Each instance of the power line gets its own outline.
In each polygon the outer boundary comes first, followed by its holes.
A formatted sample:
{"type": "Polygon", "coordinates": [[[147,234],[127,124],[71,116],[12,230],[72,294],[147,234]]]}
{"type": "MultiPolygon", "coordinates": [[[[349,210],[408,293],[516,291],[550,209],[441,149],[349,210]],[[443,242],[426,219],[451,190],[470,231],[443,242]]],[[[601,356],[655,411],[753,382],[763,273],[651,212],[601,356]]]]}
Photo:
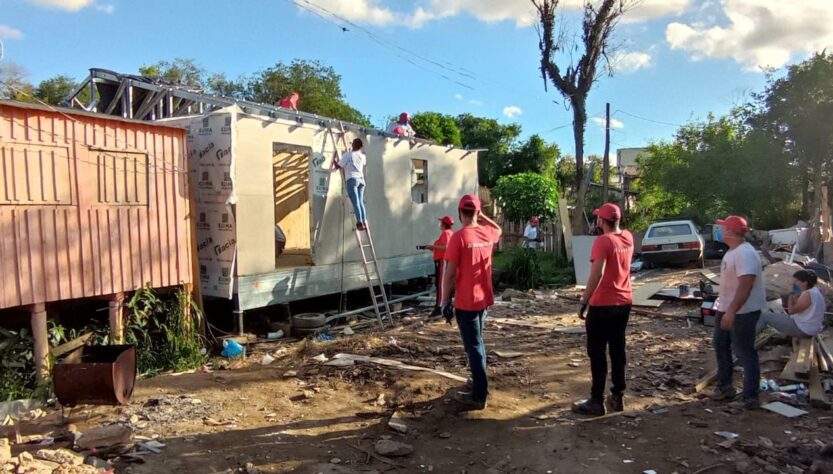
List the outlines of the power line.
{"type": "Polygon", "coordinates": [[[614,115],[617,113],[622,113],[631,117],[645,121],[662,125],[672,126],[677,128],[684,127],[685,125],[674,123],[655,120],[644,117],[625,111],[621,109],[617,109],[614,113],[614,115]]]}

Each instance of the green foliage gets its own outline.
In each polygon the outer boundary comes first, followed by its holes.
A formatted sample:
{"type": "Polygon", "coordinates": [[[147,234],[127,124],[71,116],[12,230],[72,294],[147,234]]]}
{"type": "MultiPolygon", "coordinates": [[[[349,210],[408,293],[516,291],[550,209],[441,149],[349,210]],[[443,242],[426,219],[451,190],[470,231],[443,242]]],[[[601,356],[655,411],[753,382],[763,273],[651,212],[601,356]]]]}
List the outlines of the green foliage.
{"type": "Polygon", "coordinates": [[[204,86],[206,73],[204,69],[197,65],[193,59],[183,58],[176,58],[171,61],[159,61],[151,65],[145,65],[139,68],[139,73],[144,76],[148,77],[164,79],[173,83],[200,88],[204,86]]]}
{"type": "Polygon", "coordinates": [[[131,312],[129,320],[125,323],[125,339],[127,343],[136,345],[139,374],[152,375],[169,370],[180,371],[197,367],[203,363],[202,345],[196,328],[201,316],[199,310],[186,292],[181,289],[176,292],[173,298],[160,298],[149,286],[136,291],[127,304],[131,312]],[[190,307],[191,318],[186,318],[183,308],[190,307]]]}
{"type": "Polygon", "coordinates": [[[258,73],[249,79],[246,88],[246,97],[250,100],[263,103],[272,104],[294,92],[299,92],[301,99],[298,110],[368,126],[370,125],[369,119],[347,103],[341,88],[341,76],[337,74],[333,68],[316,61],[295,59],[290,64],[278,63],[274,66],[258,73]]]}
{"type": "Polygon", "coordinates": [[[33,352],[34,340],[29,331],[25,327],[15,332],[0,327],[0,379],[0,402],[31,397],[35,389],[35,368],[33,352]]]}
{"type": "Polygon", "coordinates": [[[521,133],[521,127],[517,124],[502,125],[495,120],[488,118],[476,117],[470,114],[464,114],[457,117],[456,121],[461,133],[461,138],[463,146],[474,149],[487,149],[487,151],[478,153],[479,184],[492,188],[497,182],[498,178],[506,174],[506,164],[517,139],[521,133]]]}
{"type": "Polygon", "coordinates": [[[519,174],[501,177],[492,191],[507,219],[518,222],[526,221],[530,216],[537,215],[544,219],[551,218],[555,214],[558,204],[558,188],[555,180],[533,172],[519,174]]]}
{"type": "Polygon", "coordinates": [[[34,95],[46,103],[53,105],[58,105],[66,99],[79,85],[74,79],[66,75],[58,75],[42,81],[34,91],[34,95]]]}
{"type": "Polygon", "coordinates": [[[421,112],[414,115],[411,119],[411,124],[419,137],[428,139],[444,145],[462,146],[460,129],[455,121],[454,117],[435,112],[421,112]]]}
{"type": "Polygon", "coordinates": [[[555,179],[557,175],[556,170],[556,164],[560,156],[560,151],[557,145],[546,143],[539,135],[534,134],[514,149],[506,166],[506,172],[513,174],[531,172],[542,173],[546,178],[555,179]]]}
{"type": "Polygon", "coordinates": [[[493,267],[499,271],[501,283],[523,290],[544,286],[555,285],[561,286],[571,284],[573,280],[573,270],[564,258],[553,253],[518,247],[512,247],[507,251],[499,253],[494,256],[493,267]]]}

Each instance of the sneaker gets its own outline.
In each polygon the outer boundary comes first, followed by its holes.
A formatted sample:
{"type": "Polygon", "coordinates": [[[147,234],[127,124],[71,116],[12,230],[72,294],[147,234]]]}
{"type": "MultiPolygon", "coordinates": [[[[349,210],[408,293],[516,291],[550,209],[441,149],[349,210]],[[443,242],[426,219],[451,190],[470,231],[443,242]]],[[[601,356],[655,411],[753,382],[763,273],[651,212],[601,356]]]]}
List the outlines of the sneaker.
{"type": "Polygon", "coordinates": [[[742,399],[730,403],[729,406],[733,408],[748,410],[757,410],[760,406],[760,401],[756,398],[751,398],[743,397],[742,399]]]}
{"type": "Polygon", "coordinates": [[[733,386],[728,386],[722,387],[718,386],[709,396],[712,400],[717,401],[729,400],[734,399],[737,393],[733,386]]]}
{"type": "Polygon", "coordinates": [[[458,393],[454,398],[456,402],[463,406],[463,411],[475,411],[484,410],[487,406],[486,400],[476,400],[472,398],[470,393],[458,393]]]}
{"type": "Polygon", "coordinates": [[[595,416],[603,416],[606,412],[604,402],[601,400],[591,399],[590,399],[577,402],[572,405],[572,412],[582,415],[595,416]]]}
{"type": "Polygon", "coordinates": [[[432,319],[437,317],[442,316],[442,309],[438,307],[435,307],[434,309],[428,317],[432,319]]]}
{"type": "Polygon", "coordinates": [[[357,223],[356,225],[356,229],[359,231],[364,231],[366,228],[363,223],[357,223]]]}
{"type": "Polygon", "coordinates": [[[620,412],[624,411],[624,403],[623,394],[612,394],[605,400],[605,405],[608,412],[620,412]]]}

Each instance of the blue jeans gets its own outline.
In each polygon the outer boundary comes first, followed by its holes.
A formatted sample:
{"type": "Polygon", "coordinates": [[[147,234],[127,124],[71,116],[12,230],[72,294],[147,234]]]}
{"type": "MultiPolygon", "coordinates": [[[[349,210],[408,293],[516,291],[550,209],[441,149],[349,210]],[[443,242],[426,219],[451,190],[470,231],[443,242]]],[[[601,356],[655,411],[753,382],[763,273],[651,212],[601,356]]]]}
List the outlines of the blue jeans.
{"type": "Polygon", "coordinates": [[[365,183],[363,179],[355,178],[351,178],[346,181],[347,194],[352,204],[356,218],[358,223],[362,223],[366,222],[366,211],[364,201],[365,183]]]}
{"type": "Polygon", "coordinates": [[[724,312],[717,312],[713,336],[713,342],[718,368],[718,375],[717,382],[719,387],[724,388],[732,385],[733,369],[733,363],[732,350],[736,354],[743,368],[743,390],[742,395],[744,399],[758,399],[759,390],[760,368],[757,350],[755,349],[756,327],[761,311],[757,311],[736,315],[732,331],[721,330],[720,325],[724,312]]]}
{"type": "Polygon", "coordinates": [[[487,314],[486,310],[480,311],[466,311],[455,309],[456,320],[458,325],[467,355],[472,375],[472,398],[476,401],[481,402],[486,400],[488,393],[488,383],[486,371],[487,362],[485,345],[483,339],[483,331],[487,314]]]}

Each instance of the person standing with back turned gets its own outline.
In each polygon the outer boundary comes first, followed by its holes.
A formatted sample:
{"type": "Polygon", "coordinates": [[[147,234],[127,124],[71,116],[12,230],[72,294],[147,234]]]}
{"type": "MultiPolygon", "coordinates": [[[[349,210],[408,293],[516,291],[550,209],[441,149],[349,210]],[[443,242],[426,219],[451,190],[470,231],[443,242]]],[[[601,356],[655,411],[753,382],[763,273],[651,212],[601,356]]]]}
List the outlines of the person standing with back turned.
{"type": "Polygon", "coordinates": [[[488,394],[488,383],[486,371],[486,351],[483,339],[483,332],[486,316],[486,311],[494,302],[492,279],[492,250],[499,240],[502,232],[500,227],[493,221],[481,214],[480,200],[474,195],[468,194],[462,197],[458,206],[459,217],[463,227],[452,235],[448,243],[445,254],[446,268],[443,276],[442,293],[442,314],[449,325],[456,314],[456,320],[468,358],[472,376],[472,392],[458,400],[468,409],[480,410],[485,408],[488,394]],[[453,308],[450,299],[452,288],[456,291],[453,308]],[[486,225],[479,225],[480,220],[486,225]]]}
{"type": "Polygon", "coordinates": [[[745,409],[754,409],[758,407],[760,369],[757,351],[755,347],[756,328],[761,312],[767,305],[761,262],[755,249],[745,241],[745,236],[749,229],[747,222],[744,218],[737,216],[729,216],[723,220],[717,220],[717,224],[722,225],[721,239],[729,248],[721,261],[720,295],[717,301],[717,313],[713,336],[713,342],[718,368],[717,385],[710,397],[715,400],[729,400],[734,398],[736,393],[732,382],[734,365],[732,351],[736,354],[743,368],[743,387],[742,398],[739,404],[745,409]]]}
{"type": "Polygon", "coordinates": [[[589,279],[580,301],[579,318],[585,320],[587,339],[587,349],[591,365],[592,385],[590,399],[575,403],[572,408],[574,412],[585,415],[600,416],[606,413],[604,393],[607,375],[607,359],[609,350],[612,384],[611,395],[607,400],[607,408],[611,411],[624,411],[624,403],[626,356],[626,330],[632,303],[632,293],[630,279],[630,266],[633,253],[633,238],[630,232],[620,228],[621,212],[616,204],[606,203],[592,213],[596,216],[596,227],[603,230],[603,234],[596,238],[591,249],[591,266],[589,279]]]}

